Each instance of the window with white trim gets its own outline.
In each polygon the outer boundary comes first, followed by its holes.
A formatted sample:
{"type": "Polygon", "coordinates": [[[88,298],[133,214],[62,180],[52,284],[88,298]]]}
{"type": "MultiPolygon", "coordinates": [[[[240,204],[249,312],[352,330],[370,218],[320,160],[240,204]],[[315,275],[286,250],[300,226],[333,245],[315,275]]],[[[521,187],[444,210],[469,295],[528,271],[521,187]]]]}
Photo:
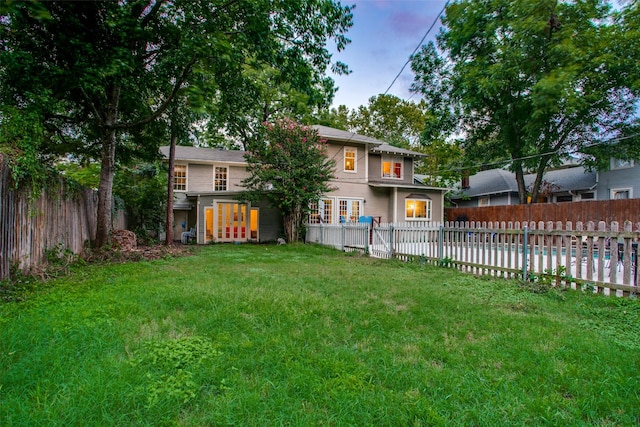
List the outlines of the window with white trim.
{"type": "Polygon", "coordinates": [[[611,189],[611,199],[616,200],[624,199],[628,199],[632,198],[632,189],[630,188],[620,188],[618,189],[611,189]]]}
{"type": "Polygon", "coordinates": [[[382,156],[382,177],[391,178],[402,179],[402,170],[403,158],[394,156],[382,156]]]}
{"type": "Polygon", "coordinates": [[[310,205],[310,210],[308,223],[312,224],[316,224],[320,223],[329,224],[333,223],[333,199],[322,199],[317,202],[312,202],[310,205]]]}
{"type": "Polygon", "coordinates": [[[429,199],[405,199],[405,218],[408,220],[416,219],[425,220],[431,220],[432,214],[432,201],[429,199]]]}
{"type": "Polygon", "coordinates": [[[611,158],[611,168],[612,170],[621,169],[625,169],[634,167],[635,163],[633,159],[627,159],[611,158]]]}
{"type": "Polygon", "coordinates": [[[339,214],[340,222],[358,222],[359,218],[362,214],[361,205],[362,199],[338,199],[339,214]]]}
{"type": "Polygon", "coordinates": [[[490,198],[488,197],[482,197],[478,199],[478,206],[481,207],[490,206],[490,198]]]}
{"type": "Polygon", "coordinates": [[[344,147],[344,172],[357,172],[357,148],[353,147],[344,147]]]}
{"type": "Polygon", "coordinates": [[[174,165],[174,182],[173,187],[174,191],[186,191],[187,185],[187,165],[174,165]]]}
{"type": "Polygon", "coordinates": [[[228,187],[227,188],[228,180],[228,167],[220,167],[216,166],[214,169],[214,191],[227,191],[228,187]]]}

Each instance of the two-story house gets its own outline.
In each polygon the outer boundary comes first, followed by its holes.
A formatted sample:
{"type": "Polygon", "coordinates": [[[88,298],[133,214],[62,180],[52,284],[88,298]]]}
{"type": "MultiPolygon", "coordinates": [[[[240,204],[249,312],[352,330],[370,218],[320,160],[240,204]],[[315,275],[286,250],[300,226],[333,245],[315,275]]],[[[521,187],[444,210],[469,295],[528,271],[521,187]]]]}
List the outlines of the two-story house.
{"type": "MultiPolygon", "coordinates": [[[[414,162],[424,156],[419,153],[394,147],[382,141],[365,136],[323,126],[313,126],[322,138],[327,140],[328,156],[335,161],[335,174],[329,185],[334,189],[312,205],[309,222],[337,223],[349,221],[358,222],[364,217],[372,217],[381,222],[430,221],[442,221],[444,209],[444,188],[430,187],[414,183],[414,162]]],[[[174,174],[174,235],[179,237],[182,232],[195,228],[197,243],[251,241],[271,241],[281,236],[282,221],[279,211],[265,203],[246,203],[239,200],[242,189],[242,180],[248,176],[247,165],[243,151],[177,146],[176,150],[174,174]]],[[[161,153],[168,158],[168,147],[161,147],[161,153]]]]}

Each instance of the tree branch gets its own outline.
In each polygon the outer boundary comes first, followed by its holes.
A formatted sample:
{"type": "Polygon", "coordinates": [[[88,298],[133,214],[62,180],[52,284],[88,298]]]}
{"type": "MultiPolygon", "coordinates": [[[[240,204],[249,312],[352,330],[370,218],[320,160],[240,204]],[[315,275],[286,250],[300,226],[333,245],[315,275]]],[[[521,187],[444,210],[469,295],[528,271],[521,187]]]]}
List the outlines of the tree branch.
{"type": "Polygon", "coordinates": [[[195,53],[191,60],[184,67],[181,74],[175,83],[170,94],[168,96],[157,109],[155,112],[144,118],[134,122],[117,123],[109,127],[116,129],[128,129],[138,127],[149,123],[153,121],[166,111],[190,73],[193,66],[197,60],[195,53]]]}

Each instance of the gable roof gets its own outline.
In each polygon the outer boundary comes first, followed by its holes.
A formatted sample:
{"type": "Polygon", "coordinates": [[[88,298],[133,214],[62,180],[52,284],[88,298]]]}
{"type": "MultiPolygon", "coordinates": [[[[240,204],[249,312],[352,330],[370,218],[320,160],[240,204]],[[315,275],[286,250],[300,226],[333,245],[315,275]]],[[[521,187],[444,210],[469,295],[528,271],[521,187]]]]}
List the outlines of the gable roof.
{"type": "MultiPolygon", "coordinates": [[[[175,146],[175,159],[181,161],[204,162],[214,162],[237,163],[246,164],[245,155],[246,152],[241,150],[230,150],[213,148],[182,146],[175,146]]],[[[169,155],[169,146],[160,146],[160,151],[165,159],[168,159],[169,155]]]]}
{"type": "MultiPolygon", "coordinates": [[[[469,177],[469,188],[461,189],[461,194],[451,197],[456,199],[464,197],[477,197],[495,194],[517,193],[518,189],[514,173],[503,169],[493,169],[482,171],[469,177]]],[[[545,172],[543,179],[547,182],[554,185],[553,193],[585,190],[592,189],[596,184],[596,172],[586,170],[581,166],[552,170],[545,172]]],[[[525,185],[529,186],[535,179],[535,174],[525,174],[525,185]]]]}
{"type": "Polygon", "coordinates": [[[321,125],[313,125],[309,127],[316,130],[320,136],[329,140],[341,142],[347,142],[359,144],[363,144],[367,143],[376,145],[385,144],[385,142],[374,138],[362,135],[356,133],[333,128],[321,125]]]}
{"type": "Polygon", "coordinates": [[[427,157],[425,154],[409,150],[402,148],[396,147],[386,143],[374,147],[370,150],[372,153],[383,154],[397,154],[409,157],[427,157]]]}

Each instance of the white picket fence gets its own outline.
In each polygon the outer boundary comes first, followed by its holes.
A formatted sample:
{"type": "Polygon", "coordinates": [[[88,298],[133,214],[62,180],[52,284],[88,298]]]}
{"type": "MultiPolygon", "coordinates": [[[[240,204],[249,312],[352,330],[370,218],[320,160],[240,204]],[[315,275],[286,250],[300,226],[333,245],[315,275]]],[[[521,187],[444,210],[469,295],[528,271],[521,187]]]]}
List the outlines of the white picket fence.
{"type": "Polygon", "coordinates": [[[638,271],[636,267],[640,225],[626,221],[621,228],[618,223],[575,223],[529,223],[450,223],[419,222],[372,225],[361,223],[328,224],[311,224],[307,226],[306,242],[331,246],[344,251],[358,251],[380,258],[395,258],[452,267],[478,275],[490,275],[508,278],[523,277],[532,280],[546,280],[558,285],[592,289],[605,295],[634,296],[638,293],[638,271]]]}

